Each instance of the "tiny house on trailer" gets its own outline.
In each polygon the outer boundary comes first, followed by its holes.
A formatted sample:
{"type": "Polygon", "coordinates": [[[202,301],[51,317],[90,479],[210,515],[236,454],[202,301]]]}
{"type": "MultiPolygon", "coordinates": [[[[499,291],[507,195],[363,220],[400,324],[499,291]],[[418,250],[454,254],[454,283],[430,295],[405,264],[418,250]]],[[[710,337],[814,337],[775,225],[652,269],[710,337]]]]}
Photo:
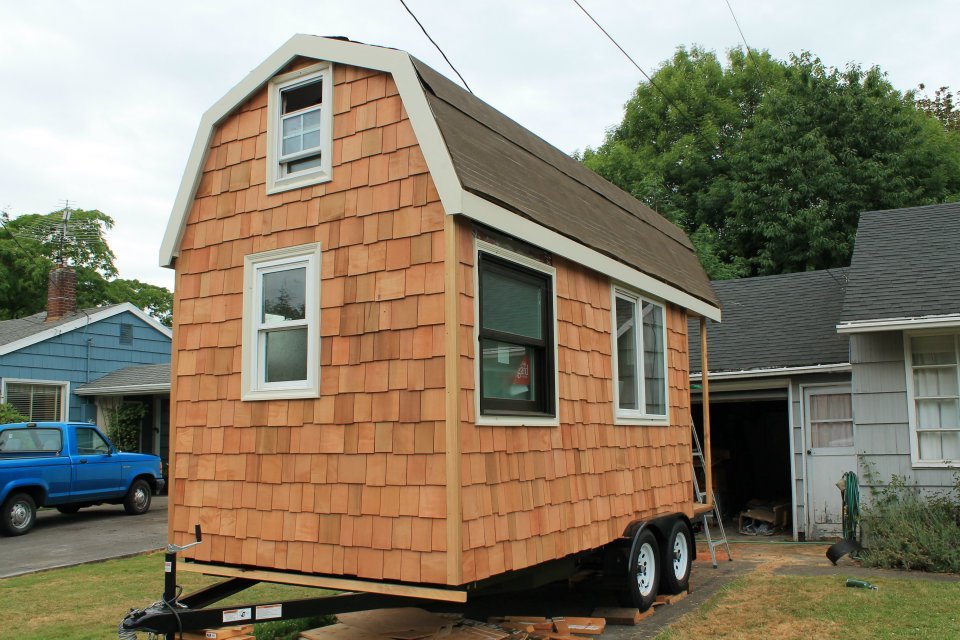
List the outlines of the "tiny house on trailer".
{"type": "MultiPolygon", "coordinates": [[[[684,232],[406,52],[338,39],[296,35],[204,114],[161,250],[162,264],[176,270],[172,378],[170,540],[183,546],[200,523],[205,543],[189,550],[184,570],[362,591],[427,596],[471,589],[489,579],[604,547],[636,532],[650,565],[679,558],[673,583],[688,576],[693,514],[687,318],[720,318],[719,304],[684,232]]],[[[637,581],[643,599],[657,595],[656,573],[637,581]]]]}

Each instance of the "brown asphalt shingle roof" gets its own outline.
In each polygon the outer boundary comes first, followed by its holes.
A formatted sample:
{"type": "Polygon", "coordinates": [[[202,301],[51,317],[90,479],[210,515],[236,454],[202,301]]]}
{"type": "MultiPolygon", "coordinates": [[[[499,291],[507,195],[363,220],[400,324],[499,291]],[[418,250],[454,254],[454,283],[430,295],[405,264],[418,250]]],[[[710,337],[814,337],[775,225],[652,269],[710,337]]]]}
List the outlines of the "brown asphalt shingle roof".
{"type": "Polygon", "coordinates": [[[462,185],[469,191],[713,305],[718,305],[718,300],[686,234],[654,211],[420,61],[411,56],[462,185]]]}

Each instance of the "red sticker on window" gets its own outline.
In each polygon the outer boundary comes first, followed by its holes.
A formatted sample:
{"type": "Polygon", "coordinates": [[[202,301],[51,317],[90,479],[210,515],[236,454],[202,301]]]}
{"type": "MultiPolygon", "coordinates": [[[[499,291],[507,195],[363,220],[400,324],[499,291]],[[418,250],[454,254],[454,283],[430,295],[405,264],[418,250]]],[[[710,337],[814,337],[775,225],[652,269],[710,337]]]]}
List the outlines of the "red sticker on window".
{"type": "Polygon", "coordinates": [[[530,369],[528,356],[525,355],[516,372],[513,382],[514,385],[529,386],[530,369]]]}

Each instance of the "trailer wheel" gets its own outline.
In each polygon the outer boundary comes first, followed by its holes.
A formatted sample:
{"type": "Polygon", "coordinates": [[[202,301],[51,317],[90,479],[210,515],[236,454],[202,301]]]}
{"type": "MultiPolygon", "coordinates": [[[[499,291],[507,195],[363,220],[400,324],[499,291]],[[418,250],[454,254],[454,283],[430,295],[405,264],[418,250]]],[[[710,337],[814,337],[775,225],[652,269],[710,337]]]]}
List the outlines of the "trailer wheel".
{"type": "Polygon", "coordinates": [[[26,493],[18,493],[13,495],[4,503],[0,517],[0,529],[6,536],[18,536],[28,533],[33,527],[36,521],[36,505],[34,499],[26,493]]]}
{"type": "Polygon", "coordinates": [[[628,587],[635,605],[642,613],[651,607],[657,596],[659,579],[661,556],[658,543],[653,533],[648,529],[642,529],[636,536],[631,547],[627,577],[628,581],[628,587]]]}
{"type": "Polygon", "coordinates": [[[678,594],[688,589],[692,562],[690,533],[685,523],[679,519],[674,522],[662,554],[663,573],[661,583],[662,590],[668,594],[678,594]]]}
{"type": "Polygon", "coordinates": [[[152,497],[151,487],[144,479],[137,479],[132,484],[124,500],[124,508],[127,514],[132,515],[140,515],[146,513],[150,508],[152,497]]]}

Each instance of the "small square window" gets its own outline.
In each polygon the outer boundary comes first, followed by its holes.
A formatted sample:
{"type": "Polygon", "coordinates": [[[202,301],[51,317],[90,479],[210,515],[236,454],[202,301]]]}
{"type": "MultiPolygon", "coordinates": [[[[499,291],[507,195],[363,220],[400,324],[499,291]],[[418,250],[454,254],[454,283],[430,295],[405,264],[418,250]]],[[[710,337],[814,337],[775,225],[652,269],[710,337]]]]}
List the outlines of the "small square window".
{"type": "Polygon", "coordinates": [[[279,397],[317,397],[319,388],[319,310],[320,254],[318,245],[313,244],[248,256],[245,261],[245,295],[243,377],[244,399],[279,397]]]}
{"type": "Polygon", "coordinates": [[[332,121],[332,68],[326,64],[319,64],[275,78],[270,85],[268,139],[268,192],[273,193],[325,181],[331,179],[332,121]]]}
{"type": "Polygon", "coordinates": [[[486,415],[555,415],[552,278],[549,274],[525,267],[494,255],[480,252],[479,257],[479,301],[480,413],[486,415]]]}
{"type": "Polygon", "coordinates": [[[664,306],[642,298],[629,292],[616,290],[614,296],[614,349],[616,356],[616,397],[618,417],[644,419],[666,420],[667,415],[666,363],[665,355],[664,306]]]}

